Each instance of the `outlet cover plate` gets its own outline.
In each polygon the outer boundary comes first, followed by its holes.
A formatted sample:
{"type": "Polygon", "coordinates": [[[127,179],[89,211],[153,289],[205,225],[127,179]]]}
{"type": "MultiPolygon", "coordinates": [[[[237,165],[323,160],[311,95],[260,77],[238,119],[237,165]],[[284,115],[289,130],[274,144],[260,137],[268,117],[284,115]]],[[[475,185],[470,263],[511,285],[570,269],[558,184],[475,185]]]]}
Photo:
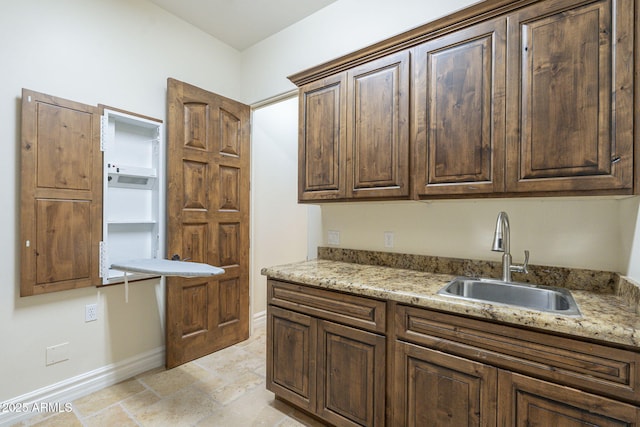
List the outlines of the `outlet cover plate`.
{"type": "Polygon", "coordinates": [[[98,316],[97,315],[97,304],[87,304],[85,308],[85,322],[87,322],[96,321],[98,316]]]}
{"type": "Polygon", "coordinates": [[[394,232],[390,231],[385,231],[384,234],[384,247],[387,248],[393,248],[394,246],[394,232]]]}
{"type": "Polygon", "coordinates": [[[340,231],[330,230],[328,232],[328,238],[327,243],[330,245],[339,245],[340,243],[340,231]]]}

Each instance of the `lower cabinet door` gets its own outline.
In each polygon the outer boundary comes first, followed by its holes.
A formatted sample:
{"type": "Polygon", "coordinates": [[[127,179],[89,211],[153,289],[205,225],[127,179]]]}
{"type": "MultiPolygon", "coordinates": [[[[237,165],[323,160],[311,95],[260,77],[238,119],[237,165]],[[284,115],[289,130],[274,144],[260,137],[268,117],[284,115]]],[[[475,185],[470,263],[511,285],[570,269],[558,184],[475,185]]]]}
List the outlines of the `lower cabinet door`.
{"type": "Polygon", "coordinates": [[[532,427],[560,426],[573,427],[611,427],[632,426],[636,427],[640,425],[640,408],[632,405],[594,395],[571,388],[550,383],[506,371],[499,371],[499,394],[500,398],[499,417],[501,426],[532,427]]]}
{"type": "Polygon", "coordinates": [[[497,369],[493,367],[412,344],[396,341],[395,368],[393,391],[394,420],[393,425],[411,427],[467,427],[478,426],[487,427],[496,425],[496,411],[497,369]]]}
{"type": "Polygon", "coordinates": [[[268,390],[298,406],[310,412],[315,412],[316,406],[316,370],[315,359],[317,339],[316,330],[316,320],[309,316],[276,307],[269,305],[267,319],[267,354],[266,385],[268,390]]]}
{"type": "Polygon", "coordinates": [[[335,426],[383,426],[385,418],[385,339],[386,337],[326,321],[318,320],[318,415],[335,426]]]}

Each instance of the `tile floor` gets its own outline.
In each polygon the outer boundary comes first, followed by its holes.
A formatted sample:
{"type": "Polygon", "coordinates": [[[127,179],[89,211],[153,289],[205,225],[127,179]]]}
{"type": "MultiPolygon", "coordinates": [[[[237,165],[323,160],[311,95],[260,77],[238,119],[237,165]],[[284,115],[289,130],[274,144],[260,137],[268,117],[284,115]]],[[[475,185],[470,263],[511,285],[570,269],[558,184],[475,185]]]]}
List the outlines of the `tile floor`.
{"type": "Polygon", "coordinates": [[[72,402],[74,412],[36,416],[17,426],[106,427],[149,426],[153,427],[208,426],[235,427],[253,426],[278,427],[322,426],[322,424],[280,401],[274,400],[273,394],[265,389],[265,326],[257,326],[249,340],[170,370],[159,368],[146,372],[126,381],[101,390],[72,402]]]}

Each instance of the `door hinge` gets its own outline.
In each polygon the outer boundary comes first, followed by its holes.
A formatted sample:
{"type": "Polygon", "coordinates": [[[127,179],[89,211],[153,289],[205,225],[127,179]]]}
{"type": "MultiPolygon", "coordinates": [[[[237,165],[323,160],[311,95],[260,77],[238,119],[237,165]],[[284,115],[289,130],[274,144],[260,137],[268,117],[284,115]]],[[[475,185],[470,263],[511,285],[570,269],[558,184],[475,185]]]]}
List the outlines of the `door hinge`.
{"type": "Polygon", "coordinates": [[[108,117],[107,115],[103,115],[100,119],[100,149],[103,153],[107,144],[108,132],[108,117]]]}
{"type": "Polygon", "coordinates": [[[107,262],[108,255],[107,248],[107,244],[104,240],[99,243],[99,252],[100,250],[99,258],[99,262],[100,278],[108,278],[108,269],[107,262]]]}

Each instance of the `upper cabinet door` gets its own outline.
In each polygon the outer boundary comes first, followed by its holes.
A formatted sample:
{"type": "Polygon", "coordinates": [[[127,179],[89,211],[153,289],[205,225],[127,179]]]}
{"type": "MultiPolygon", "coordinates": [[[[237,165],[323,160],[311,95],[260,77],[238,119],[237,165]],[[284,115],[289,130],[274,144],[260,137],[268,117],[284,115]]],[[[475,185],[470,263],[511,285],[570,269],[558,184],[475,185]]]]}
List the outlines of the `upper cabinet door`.
{"type": "Polygon", "coordinates": [[[341,73],[322,80],[308,84],[300,88],[299,99],[299,161],[298,184],[300,201],[341,199],[345,197],[346,183],[346,137],[344,124],[346,115],[346,73],[341,73]]]}
{"type": "Polygon", "coordinates": [[[100,150],[100,124],[98,108],[24,89],[22,95],[21,182],[20,234],[21,238],[21,278],[20,295],[25,296],[98,285],[100,284],[99,247],[102,231],[102,154],[100,150]]]}
{"type": "Polygon", "coordinates": [[[507,191],[562,191],[632,189],[633,180],[633,0],[601,0],[587,3],[574,0],[548,0],[523,9],[508,16],[507,142],[507,191]]]}
{"type": "Polygon", "coordinates": [[[409,124],[408,120],[409,108],[409,51],[402,51],[351,69],[347,73],[348,77],[347,134],[347,158],[349,159],[347,183],[347,198],[357,198],[407,197],[409,193],[409,124]]]}
{"type": "Polygon", "coordinates": [[[414,196],[470,194],[499,192],[504,190],[505,128],[505,72],[506,20],[502,18],[458,31],[425,43],[415,48],[413,63],[414,100],[412,117],[414,137],[414,196]]]}

